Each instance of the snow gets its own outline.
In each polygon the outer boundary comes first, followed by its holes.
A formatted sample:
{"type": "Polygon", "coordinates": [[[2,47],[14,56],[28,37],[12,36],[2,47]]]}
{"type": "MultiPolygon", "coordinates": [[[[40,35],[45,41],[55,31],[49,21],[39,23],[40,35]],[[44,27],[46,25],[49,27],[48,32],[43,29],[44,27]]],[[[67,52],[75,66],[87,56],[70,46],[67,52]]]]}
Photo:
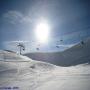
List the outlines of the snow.
{"type": "Polygon", "coordinates": [[[28,58],[24,56],[18,55],[15,53],[4,51],[0,51],[0,90],[7,90],[7,89],[4,88],[10,87],[13,88],[8,90],[12,90],[90,90],[90,65],[88,63],[84,64],[77,65],[75,66],[65,67],[61,67],[51,64],[39,61],[36,61],[28,58]],[[4,58],[3,55],[3,54],[5,54],[4,58]]]}
{"type": "Polygon", "coordinates": [[[63,66],[69,66],[76,65],[80,64],[87,63],[89,62],[90,64],[90,39],[85,39],[84,42],[84,44],[79,43],[72,47],[62,52],[54,52],[48,53],[50,52],[46,53],[45,52],[41,53],[40,52],[34,53],[30,53],[24,54],[27,56],[35,60],[38,60],[48,62],[56,65],[63,66]]]}

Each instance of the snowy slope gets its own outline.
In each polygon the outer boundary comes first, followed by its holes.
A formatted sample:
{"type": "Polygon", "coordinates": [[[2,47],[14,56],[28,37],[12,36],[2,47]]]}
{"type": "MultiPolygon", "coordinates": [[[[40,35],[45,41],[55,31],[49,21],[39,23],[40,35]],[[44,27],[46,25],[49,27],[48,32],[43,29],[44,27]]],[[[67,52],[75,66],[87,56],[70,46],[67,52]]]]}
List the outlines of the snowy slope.
{"type": "Polygon", "coordinates": [[[0,90],[6,90],[8,89],[4,89],[9,87],[13,89],[10,90],[90,90],[90,65],[88,64],[83,64],[75,66],[67,67],[59,67],[48,63],[32,60],[26,57],[18,55],[14,53],[4,51],[0,51],[0,58],[2,56],[1,54],[4,52],[7,57],[9,55],[8,58],[6,57],[5,57],[4,61],[2,60],[0,60],[0,90]],[[10,60],[8,59],[9,58],[10,58],[10,60]],[[17,89],[14,89],[15,88],[17,89]]]}
{"type": "Polygon", "coordinates": [[[38,60],[48,62],[56,65],[63,66],[69,66],[81,64],[86,63],[90,63],[90,39],[87,40],[86,39],[84,45],[83,45],[80,43],[62,52],[58,52],[48,53],[30,53],[24,54],[27,56],[35,60],[38,60]]]}
{"type": "Polygon", "coordinates": [[[0,50],[0,61],[9,61],[7,60],[12,61],[17,61],[15,60],[20,61],[28,61],[30,59],[28,57],[22,56],[17,54],[13,52],[2,50],[0,50]],[[23,59],[24,58],[26,59],[23,59]]]}

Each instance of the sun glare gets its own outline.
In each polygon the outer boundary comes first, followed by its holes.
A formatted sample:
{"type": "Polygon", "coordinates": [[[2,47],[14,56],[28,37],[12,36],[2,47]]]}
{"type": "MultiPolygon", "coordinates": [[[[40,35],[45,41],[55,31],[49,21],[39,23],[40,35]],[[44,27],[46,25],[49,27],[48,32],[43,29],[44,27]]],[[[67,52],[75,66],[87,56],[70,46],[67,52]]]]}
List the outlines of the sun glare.
{"type": "Polygon", "coordinates": [[[43,43],[47,42],[49,34],[49,25],[45,22],[41,22],[37,24],[36,29],[36,36],[39,42],[43,43]]]}

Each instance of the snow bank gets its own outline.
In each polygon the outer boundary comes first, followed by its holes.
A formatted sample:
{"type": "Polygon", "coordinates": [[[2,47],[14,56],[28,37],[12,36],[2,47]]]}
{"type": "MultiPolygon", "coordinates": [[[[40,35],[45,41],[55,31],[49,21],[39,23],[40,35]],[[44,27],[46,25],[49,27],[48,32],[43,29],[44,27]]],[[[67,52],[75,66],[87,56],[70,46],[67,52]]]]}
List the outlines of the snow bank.
{"type": "Polygon", "coordinates": [[[5,88],[0,90],[4,90],[9,87],[13,90],[15,90],[15,89],[12,88],[17,88],[16,90],[86,90],[90,90],[90,84],[89,86],[90,80],[90,65],[88,64],[79,65],[75,66],[67,67],[59,67],[48,63],[32,60],[24,56],[21,56],[14,53],[3,51],[5,52],[0,52],[0,57],[2,57],[1,53],[5,53],[5,59],[0,60],[0,88],[5,88]]]}

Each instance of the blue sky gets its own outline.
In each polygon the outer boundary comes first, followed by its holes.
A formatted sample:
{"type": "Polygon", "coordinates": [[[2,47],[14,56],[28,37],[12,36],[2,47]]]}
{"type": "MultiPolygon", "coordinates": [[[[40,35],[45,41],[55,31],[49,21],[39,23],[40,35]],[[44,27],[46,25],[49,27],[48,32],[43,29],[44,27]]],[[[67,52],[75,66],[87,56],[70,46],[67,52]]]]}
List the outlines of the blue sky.
{"type": "Polygon", "coordinates": [[[9,49],[18,50],[16,46],[17,43],[15,42],[19,41],[24,43],[26,47],[26,52],[32,52],[36,51],[36,48],[39,47],[40,47],[40,51],[61,51],[79,42],[79,41],[84,39],[90,36],[90,1],[88,0],[0,0],[0,49],[9,49]],[[48,22],[50,26],[50,33],[49,42],[46,44],[42,44],[39,46],[39,44],[35,37],[34,32],[35,34],[34,30],[36,23],[38,23],[42,18],[48,21],[48,22]],[[60,48],[56,48],[56,44],[60,46],[60,48]],[[63,39],[63,42],[60,42],[61,39],[63,39]]]}

